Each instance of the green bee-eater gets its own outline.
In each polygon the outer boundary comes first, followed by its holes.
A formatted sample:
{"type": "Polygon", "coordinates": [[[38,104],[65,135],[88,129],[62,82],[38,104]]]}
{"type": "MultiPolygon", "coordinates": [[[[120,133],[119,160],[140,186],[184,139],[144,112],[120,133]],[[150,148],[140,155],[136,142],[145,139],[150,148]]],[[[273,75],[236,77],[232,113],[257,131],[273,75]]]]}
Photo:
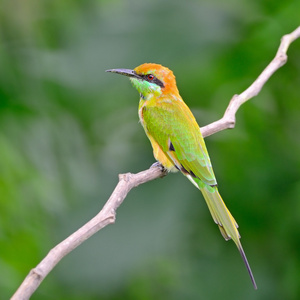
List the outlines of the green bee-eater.
{"type": "Polygon", "coordinates": [[[152,145],[155,159],[159,162],[169,171],[179,171],[189,179],[202,193],[206,202],[213,219],[218,226],[225,240],[232,239],[236,245],[242,257],[252,281],[254,288],[257,288],[253,275],[240,241],[240,237],[237,223],[227,208],[218,191],[216,179],[214,174],[209,156],[199,127],[192,113],[179,94],[173,72],[167,68],[157,64],[150,64],[146,63],[139,66],[133,70],[129,69],[112,69],[106,71],[124,75],[129,77],[133,85],[140,92],[139,113],[139,117],[142,125],[152,145]]]}

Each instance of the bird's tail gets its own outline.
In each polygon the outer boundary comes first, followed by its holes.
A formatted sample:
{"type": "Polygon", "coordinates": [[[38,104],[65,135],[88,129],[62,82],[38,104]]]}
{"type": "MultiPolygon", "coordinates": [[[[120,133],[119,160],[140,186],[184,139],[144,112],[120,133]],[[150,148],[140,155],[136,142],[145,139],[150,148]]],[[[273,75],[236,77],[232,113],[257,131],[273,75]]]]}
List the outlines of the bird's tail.
{"type": "Polygon", "coordinates": [[[223,201],[218,191],[217,187],[206,186],[200,188],[201,193],[202,192],[211,214],[215,222],[218,226],[223,236],[226,240],[232,239],[236,245],[243,259],[252,282],[255,289],[257,289],[256,283],[249,264],[244,251],[241,244],[240,239],[240,235],[237,229],[238,225],[223,201]]]}

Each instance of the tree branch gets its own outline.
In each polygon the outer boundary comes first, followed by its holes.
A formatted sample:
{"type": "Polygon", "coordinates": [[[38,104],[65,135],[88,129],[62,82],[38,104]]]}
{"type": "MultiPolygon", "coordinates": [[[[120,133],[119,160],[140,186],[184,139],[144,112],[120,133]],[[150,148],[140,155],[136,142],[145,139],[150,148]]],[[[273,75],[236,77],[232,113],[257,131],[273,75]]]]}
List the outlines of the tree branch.
{"type": "Polygon", "coordinates": [[[281,67],[287,62],[287,51],[291,43],[300,37],[300,27],[289,34],[283,36],[279,47],[277,52],[274,58],[258,77],[245,91],[238,95],[234,95],[231,100],[226,110],[224,115],[221,119],[201,128],[201,130],[203,137],[206,137],[222,130],[227,129],[234,128],[236,120],[235,116],[237,111],[241,105],[250,99],[256,96],[261,90],[264,85],[273,74],[281,67]]]}
{"type": "MultiPolygon", "coordinates": [[[[29,273],[11,299],[14,300],[27,300],[35,291],[43,280],[58,263],[61,259],[101,229],[110,224],[114,223],[116,218],[116,211],[123,201],[131,189],[139,185],[166,175],[166,171],[158,164],[155,164],[149,169],[136,174],[127,173],[119,175],[119,181],[115,189],[101,211],[92,219],[51,250],[43,260],[33,269],[29,273]]],[[[258,94],[264,85],[274,72],[286,63],[287,59],[287,51],[291,43],[300,37],[300,26],[293,32],[282,37],[280,45],[275,57],[254,82],[243,92],[239,95],[234,95],[229,104],[223,117],[219,120],[201,128],[202,135],[206,137],[222,130],[235,127],[235,116],[237,111],[241,105],[258,94]]]]}
{"type": "Polygon", "coordinates": [[[166,175],[166,171],[158,164],[155,164],[147,170],[134,174],[128,173],[119,175],[119,182],[108,200],[100,212],[83,226],[67,238],[52,249],[49,252],[45,258],[33,269],[32,269],[11,299],[16,300],[25,300],[30,298],[30,297],[35,291],[43,280],[57,264],[61,259],[101,229],[115,222],[117,208],[119,207],[131,189],[139,185],[166,175]]]}

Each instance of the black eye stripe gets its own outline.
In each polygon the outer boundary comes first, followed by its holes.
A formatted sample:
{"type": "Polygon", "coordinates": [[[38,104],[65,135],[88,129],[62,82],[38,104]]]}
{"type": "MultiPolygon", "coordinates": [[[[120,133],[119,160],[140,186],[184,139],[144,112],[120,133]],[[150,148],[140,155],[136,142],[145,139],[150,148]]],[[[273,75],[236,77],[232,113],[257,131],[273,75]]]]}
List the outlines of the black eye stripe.
{"type": "Polygon", "coordinates": [[[155,77],[151,80],[150,81],[148,77],[149,75],[148,73],[147,75],[143,75],[140,77],[144,78],[142,79],[152,83],[154,83],[163,88],[164,88],[164,86],[163,82],[158,79],[158,78],[153,75],[155,77]]]}

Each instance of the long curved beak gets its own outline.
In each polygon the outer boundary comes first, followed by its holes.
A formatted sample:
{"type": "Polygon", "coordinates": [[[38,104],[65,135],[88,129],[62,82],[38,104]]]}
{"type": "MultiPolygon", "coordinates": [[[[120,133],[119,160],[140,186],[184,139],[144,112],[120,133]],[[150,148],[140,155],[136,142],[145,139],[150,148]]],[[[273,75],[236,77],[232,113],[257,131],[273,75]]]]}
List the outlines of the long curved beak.
{"type": "Polygon", "coordinates": [[[134,70],[128,69],[110,69],[105,71],[108,72],[115,73],[123,75],[130,77],[133,77],[139,79],[141,79],[141,77],[137,74],[136,73],[134,70]]]}

